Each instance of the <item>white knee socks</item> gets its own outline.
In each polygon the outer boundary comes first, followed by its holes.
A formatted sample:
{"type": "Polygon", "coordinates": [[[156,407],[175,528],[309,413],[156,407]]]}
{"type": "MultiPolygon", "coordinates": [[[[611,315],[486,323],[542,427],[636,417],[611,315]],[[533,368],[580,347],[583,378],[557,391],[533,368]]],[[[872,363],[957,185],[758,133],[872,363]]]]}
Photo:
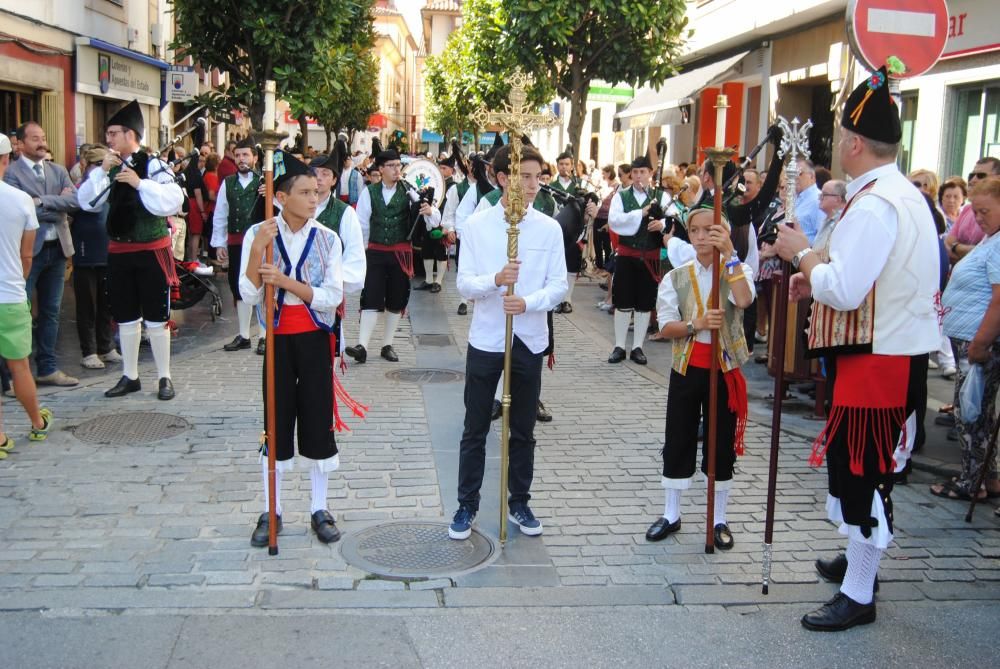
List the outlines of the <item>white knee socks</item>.
{"type": "Polygon", "coordinates": [[[374,310],[362,310],[360,321],[359,344],[368,349],[369,342],[378,320],[378,312],[374,310]]]}
{"type": "Polygon", "coordinates": [[[673,488],[665,488],[665,506],[663,516],[668,522],[673,523],[677,521],[680,517],[680,506],[682,494],[682,490],[673,488]]]}
{"type": "Polygon", "coordinates": [[[128,322],[119,324],[119,335],[122,352],[123,366],[123,374],[130,379],[134,380],[138,379],[138,361],[141,333],[141,320],[128,322]]]}
{"type": "Polygon", "coordinates": [[[714,500],[714,525],[727,524],[726,514],[730,490],[716,488],[714,500]]]}
{"type": "Polygon", "coordinates": [[[154,359],[157,369],[157,378],[170,378],[170,338],[171,334],[165,323],[155,323],[146,321],[147,330],[154,359]]]}
{"type": "Polygon", "coordinates": [[[633,341],[633,349],[642,347],[650,321],[650,312],[646,312],[634,311],[634,318],[633,341]]]}
{"type": "Polygon", "coordinates": [[[310,469],[311,489],[311,513],[327,509],[327,502],[329,474],[321,469],[318,463],[313,463],[310,469]]]}
{"type": "Polygon", "coordinates": [[[386,311],[385,316],[386,315],[383,342],[383,346],[388,346],[392,344],[393,338],[401,318],[401,314],[388,311],[386,311]]]}
{"type": "Polygon", "coordinates": [[[252,306],[241,300],[236,301],[237,316],[239,329],[239,335],[248,340],[250,336],[250,328],[253,311],[252,306]]]}
{"type": "Polygon", "coordinates": [[[568,303],[572,303],[572,294],[575,286],[576,280],[576,273],[569,272],[571,273],[567,273],[568,290],[563,300],[568,303]]]}
{"type": "Polygon", "coordinates": [[[447,261],[437,261],[437,268],[435,283],[442,286],[444,285],[444,281],[447,271],[448,265],[447,261]]]}
{"type": "MultiPolygon", "coordinates": [[[[262,473],[264,489],[264,513],[268,512],[269,499],[268,488],[268,461],[265,456],[262,460],[262,473]]],[[[280,468],[276,468],[276,514],[282,516],[281,497],[281,491],[282,473],[280,468]]]]}
{"type": "Polygon", "coordinates": [[[423,263],[425,274],[425,281],[428,283],[435,283],[434,273],[433,269],[435,261],[432,259],[428,260],[424,258],[423,263]]]}
{"type": "Polygon", "coordinates": [[[614,315],[615,346],[626,350],[626,343],[629,323],[633,312],[616,309],[614,315]]]}
{"type": "Polygon", "coordinates": [[[874,583],[880,560],[883,551],[873,545],[856,541],[848,541],[846,555],[848,564],[847,569],[840,591],[855,601],[861,604],[870,604],[873,599],[874,583]]]}

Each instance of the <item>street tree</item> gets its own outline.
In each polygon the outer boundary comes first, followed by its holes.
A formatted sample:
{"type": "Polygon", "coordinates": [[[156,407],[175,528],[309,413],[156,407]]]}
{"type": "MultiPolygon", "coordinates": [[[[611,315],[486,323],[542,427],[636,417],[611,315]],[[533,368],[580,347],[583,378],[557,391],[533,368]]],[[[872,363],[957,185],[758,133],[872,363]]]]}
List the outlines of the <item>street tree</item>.
{"type": "Polygon", "coordinates": [[[198,102],[214,109],[243,109],[248,111],[254,126],[260,128],[264,110],[263,81],[271,79],[275,80],[279,97],[287,98],[312,85],[318,53],[356,42],[356,36],[370,26],[371,0],[169,0],[176,25],[176,37],[171,45],[180,60],[188,56],[205,68],[215,68],[229,74],[229,85],[198,98],[198,102]]]}
{"type": "Polygon", "coordinates": [[[674,64],[687,35],[686,0],[485,0],[469,0],[465,7],[466,21],[479,27],[469,31],[479,39],[473,52],[492,68],[497,63],[506,68],[516,65],[540,78],[545,79],[559,96],[569,101],[569,136],[574,147],[575,159],[579,157],[581,132],[585,118],[588,93],[592,82],[600,80],[612,85],[621,84],[658,86],[677,72],[674,64]]]}

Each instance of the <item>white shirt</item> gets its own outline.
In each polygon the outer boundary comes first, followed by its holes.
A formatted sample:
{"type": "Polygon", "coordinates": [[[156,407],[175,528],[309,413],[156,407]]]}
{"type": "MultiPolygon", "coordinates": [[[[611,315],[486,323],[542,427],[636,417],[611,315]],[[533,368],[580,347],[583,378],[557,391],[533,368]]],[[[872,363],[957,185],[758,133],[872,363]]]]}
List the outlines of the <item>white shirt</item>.
{"type": "MultiPolygon", "coordinates": [[[[507,226],[502,205],[470,216],[461,247],[457,286],[462,298],[477,301],[468,337],[470,346],[482,351],[504,352],[505,322],[502,300],[508,288],[495,286],[495,275],[507,264],[507,226]]],[[[540,354],[548,345],[547,313],[562,301],[568,290],[567,274],[561,229],[557,221],[530,207],[519,226],[518,259],[522,261],[514,293],[525,299],[526,312],[513,317],[513,333],[535,354],[540,354]]]]}
{"type": "MultiPolygon", "coordinates": [[[[810,275],[810,282],[814,299],[836,310],[849,311],[858,308],[884,268],[896,241],[898,216],[894,207],[881,197],[861,197],[851,205],[842,221],[859,220],[856,225],[836,225],[831,234],[829,251],[830,261],[814,267],[810,275]]],[[[890,163],[866,172],[848,184],[846,195],[848,202],[866,185],[873,180],[896,170],[895,163],[890,163]]]]}
{"type": "MultiPolygon", "coordinates": [[[[213,218],[213,229],[211,239],[211,246],[215,248],[226,248],[228,243],[228,201],[226,191],[226,183],[227,179],[223,179],[218,190],[213,218]]],[[[245,175],[238,172],[237,177],[241,186],[245,189],[255,176],[253,172],[247,172],[245,175]]]]}
{"type": "MultiPolygon", "coordinates": [[[[339,235],[343,243],[343,249],[342,264],[344,291],[349,294],[355,294],[361,291],[364,286],[366,267],[365,242],[359,220],[354,208],[347,206],[342,215],[339,230],[339,235]]],[[[318,206],[316,214],[317,219],[330,203],[332,195],[324,199],[318,206]]]]}
{"type": "Polygon", "coordinates": [[[21,241],[25,232],[39,229],[33,198],[26,193],[0,180],[0,304],[23,304],[28,300],[25,288],[24,270],[21,258],[21,241]]]}
{"type": "Polygon", "coordinates": [[[562,186],[563,190],[568,192],[569,188],[573,183],[572,178],[565,178],[559,175],[557,178],[558,183],[562,186]]]}
{"type": "Polygon", "coordinates": [[[442,219],[442,228],[446,231],[454,231],[456,228],[456,215],[460,200],[458,193],[457,184],[453,184],[448,190],[445,197],[445,204],[442,219]]]}
{"type": "MultiPolygon", "coordinates": [[[[44,184],[46,179],[45,178],[44,161],[37,161],[37,162],[22,154],[20,159],[25,161],[34,176],[35,175],[38,179],[38,174],[35,170],[36,165],[41,167],[41,174],[40,181],[44,184]]],[[[53,241],[58,239],[58,228],[54,225],[48,225],[44,234],[44,241],[53,241]]]]}
{"type": "MultiPolygon", "coordinates": [[[[314,310],[334,312],[343,300],[343,280],[341,246],[339,242],[331,245],[332,251],[331,260],[326,267],[323,281],[320,286],[312,286],[313,298],[310,305],[314,310]]],[[[293,232],[280,214],[277,219],[279,233],[286,249],[292,268],[296,266],[301,257],[312,228],[319,228],[318,234],[337,234],[311,218],[297,232],[293,232]]],[[[262,302],[264,295],[264,283],[258,289],[246,275],[246,270],[250,258],[253,240],[260,226],[260,222],[249,228],[243,240],[239,281],[239,288],[242,299],[248,304],[255,305],[262,302]]],[[[287,305],[302,305],[303,301],[290,291],[286,291],[283,302],[287,305]]],[[[276,243],[274,249],[275,264],[280,266],[279,252],[276,243]]],[[[291,278],[295,278],[293,269],[291,278]]]]}
{"type": "MultiPolygon", "coordinates": [[[[369,241],[372,210],[370,193],[368,188],[363,188],[357,204],[356,211],[357,217],[359,221],[363,236],[364,243],[366,247],[369,241]]],[[[398,183],[391,188],[386,187],[383,181],[381,185],[381,190],[384,202],[387,206],[395,194],[398,188],[404,188],[398,183]]],[[[432,206],[432,213],[428,223],[434,222],[436,227],[440,223],[441,217],[441,212],[436,208],[432,206]]],[[[409,206],[410,201],[407,195],[406,200],[409,206]]]]}
{"type": "MultiPolygon", "coordinates": [[[[168,216],[178,213],[181,209],[184,199],[184,192],[175,181],[173,171],[162,161],[152,156],[148,162],[147,173],[153,176],[141,180],[137,189],[143,206],[154,216],[168,216]]],[[[81,185],[78,191],[78,199],[81,209],[93,212],[100,211],[110,192],[105,193],[92,207],[89,203],[110,184],[109,174],[99,164],[81,185]]]]}
{"type": "MultiPolygon", "coordinates": [[[[627,236],[636,234],[639,230],[643,216],[642,208],[648,197],[647,192],[631,186],[640,208],[629,212],[625,212],[620,189],[612,198],[609,210],[608,220],[611,230],[620,235],[627,236]]],[[[670,197],[665,193],[661,193],[660,203],[665,212],[670,204],[670,197]]]]}
{"type": "MultiPolygon", "coordinates": [[[[657,317],[660,330],[668,323],[682,321],[678,296],[668,273],[661,281],[658,288],[657,303],[657,317]]],[[[696,276],[697,286],[702,303],[707,310],[712,283],[712,270],[694,259],[689,263],[694,265],[696,276]]],[[[752,270],[747,263],[742,263],[743,276],[748,284],[752,300],[756,296],[752,270]]],[[[695,342],[711,343],[711,330],[698,330],[695,336],[695,342]]],[[[726,280],[727,268],[723,268],[720,274],[720,282],[726,280]]],[[[732,304],[736,304],[735,295],[730,291],[729,300],[732,304]]],[[[694,320],[695,315],[691,315],[689,319],[694,320]]]]}
{"type": "MultiPolygon", "coordinates": [[[[694,260],[697,255],[693,245],[676,237],[671,237],[667,243],[667,255],[671,265],[675,268],[694,260]]],[[[745,261],[750,267],[756,276],[759,271],[759,251],[757,247],[757,236],[752,224],[750,225],[748,235],[748,252],[745,261]]]]}
{"type": "MultiPolygon", "coordinates": [[[[461,238],[463,234],[467,220],[476,212],[479,202],[477,184],[473,182],[458,206],[455,217],[456,221],[455,228],[457,236],[461,238]]],[[[493,184],[495,188],[497,184],[493,184]]]]}

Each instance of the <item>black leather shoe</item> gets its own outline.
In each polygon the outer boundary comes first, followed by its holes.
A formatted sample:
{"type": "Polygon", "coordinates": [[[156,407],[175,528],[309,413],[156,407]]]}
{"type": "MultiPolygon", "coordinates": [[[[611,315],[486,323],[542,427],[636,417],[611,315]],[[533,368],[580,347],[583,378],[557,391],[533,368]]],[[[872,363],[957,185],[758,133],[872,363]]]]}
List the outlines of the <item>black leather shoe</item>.
{"type": "Polygon", "coordinates": [[[362,364],[366,362],[367,356],[367,352],[364,346],[360,344],[353,346],[349,346],[345,348],[345,353],[356,361],[357,363],[362,364]]]}
{"type": "Polygon", "coordinates": [[[833,598],[820,608],[804,616],[801,620],[803,627],[815,631],[841,631],[849,629],[855,626],[873,623],[876,619],[876,609],[874,603],[863,605],[855,601],[839,591],[833,598]]]}
{"type": "MultiPolygon", "coordinates": [[[[815,565],[817,572],[827,581],[839,584],[843,582],[846,572],[848,563],[845,553],[840,553],[833,558],[828,560],[822,559],[817,559],[815,565]]],[[[876,577],[873,590],[879,592],[879,583],[877,575],[876,577]]]]}
{"type": "Polygon", "coordinates": [[[399,360],[398,356],[391,345],[387,345],[382,347],[380,355],[384,359],[391,362],[398,362],[399,360]]]}
{"type": "Polygon", "coordinates": [[[571,303],[567,302],[563,302],[562,305],[562,309],[561,313],[566,314],[572,313],[573,312],[573,308],[571,303]]]}
{"type": "Polygon", "coordinates": [[[420,285],[414,288],[414,290],[421,291],[426,291],[430,290],[433,284],[426,282],[428,281],[423,281],[420,285]]]}
{"type": "Polygon", "coordinates": [[[648,361],[644,353],[641,348],[638,347],[633,349],[630,355],[630,359],[637,364],[646,365],[648,361]]]}
{"type": "Polygon", "coordinates": [[[266,340],[263,336],[258,341],[256,349],[256,354],[261,356],[265,355],[266,349],[266,340]]]}
{"type": "Polygon", "coordinates": [[[500,418],[502,414],[502,410],[501,401],[494,399],[492,407],[491,420],[496,420],[500,418]]]}
{"type": "MultiPolygon", "coordinates": [[[[254,547],[264,547],[268,546],[269,538],[269,513],[263,513],[260,516],[251,538],[251,545],[254,547]]],[[[281,516],[277,515],[277,533],[280,534],[283,528],[281,516]]]]}
{"type": "Polygon", "coordinates": [[[329,544],[338,541],[341,537],[341,533],[337,528],[334,520],[331,514],[326,510],[321,510],[312,514],[311,519],[312,528],[321,542],[329,544]]]}
{"type": "Polygon", "coordinates": [[[724,523],[721,523],[714,526],[714,544],[717,549],[724,550],[729,550],[733,547],[734,543],[733,537],[728,525],[724,523]]]}
{"type": "Polygon", "coordinates": [[[893,474],[894,484],[897,485],[908,485],[908,477],[912,470],[912,459],[909,459],[902,470],[893,474]]]}
{"type": "Polygon", "coordinates": [[[626,354],[624,349],[620,347],[615,347],[610,355],[608,359],[608,363],[619,363],[624,361],[626,357],[626,354]]]}
{"type": "Polygon", "coordinates": [[[429,287],[429,292],[433,293],[437,293],[441,292],[442,288],[440,284],[434,283],[429,287]]]}
{"type": "Polygon", "coordinates": [[[141,383],[138,378],[133,380],[123,375],[115,386],[104,393],[105,397],[112,398],[120,397],[141,390],[141,383]]]}
{"type": "Polygon", "coordinates": [[[251,349],[251,344],[250,340],[239,335],[238,335],[229,343],[223,346],[223,350],[229,352],[247,349],[251,349]]]}
{"type": "Polygon", "coordinates": [[[460,303],[457,309],[457,314],[460,315],[467,315],[468,310],[467,308],[467,304],[463,302],[464,303],[460,303]]]}
{"type": "Polygon", "coordinates": [[[678,531],[681,526],[681,522],[680,518],[673,523],[669,523],[665,517],[660,517],[650,526],[645,535],[647,540],[653,542],[659,541],[665,538],[670,534],[678,531]]]}
{"type": "Polygon", "coordinates": [[[536,417],[537,421],[544,422],[550,422],[553,420],[553,416],[551,413],[539,399],[536,417]]]}
{"type": "Polygon", "coordinates": [[[563,313],[565,302],[562,302],[557,305],[553,310],[553,312],[559,314],[563,313]]]}
{"type": "Polygon", "coordinates": [[[172,400],[175,396],[174,388],[170,378],[166,377],[159,379],[159,387],[157,395],[158,399],[163,400],[172,400]]]}

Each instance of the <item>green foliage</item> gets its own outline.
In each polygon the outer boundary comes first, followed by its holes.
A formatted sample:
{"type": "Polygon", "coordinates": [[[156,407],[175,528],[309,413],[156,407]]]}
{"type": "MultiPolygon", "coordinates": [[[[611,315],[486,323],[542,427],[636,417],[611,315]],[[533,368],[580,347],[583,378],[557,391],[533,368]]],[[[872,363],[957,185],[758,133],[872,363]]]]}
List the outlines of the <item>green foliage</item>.
{"type": "Polygon", "coordinates": [[[275,79],[279,97],[292,100],[314,85],[313,77],[318,75],[327,84],[342,73],[339,67],[345,67],[344,54],[361,41],[371,38],[371,8],[374,0],[170,0],[177,27],[177,35],[170,47],[177,51],[179,57],[190,56],[205,68],[217,68],[229,74],[230,82],[228,86],[198,100],[216,108],[241,108],[249,111],[255,126],[259,128],[263,110],[263,81],[275,79]]]}

